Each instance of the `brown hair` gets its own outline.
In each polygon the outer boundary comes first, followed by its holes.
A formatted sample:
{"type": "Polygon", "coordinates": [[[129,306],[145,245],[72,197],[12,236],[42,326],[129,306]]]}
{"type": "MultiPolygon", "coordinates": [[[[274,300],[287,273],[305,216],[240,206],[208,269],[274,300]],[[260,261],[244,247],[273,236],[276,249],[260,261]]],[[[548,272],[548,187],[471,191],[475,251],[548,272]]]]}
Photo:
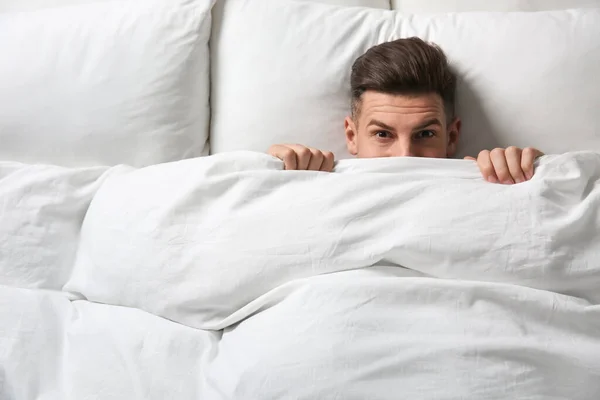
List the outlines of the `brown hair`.
{"type": "Polygon", "coordinates": [[[360,103],[362,94],[368,90],[391,94],[412,95],[435,93],[439,95],[444,102],[445,110],[448,119],[454,118],[455,106],[456,76],[450,69],[446,55],[436,44],[428,43],[417,37],[412,37],[384,43],[371,48],[354,62],[351,73],[352,114],[355,119],[360,111],[360,103]]]}

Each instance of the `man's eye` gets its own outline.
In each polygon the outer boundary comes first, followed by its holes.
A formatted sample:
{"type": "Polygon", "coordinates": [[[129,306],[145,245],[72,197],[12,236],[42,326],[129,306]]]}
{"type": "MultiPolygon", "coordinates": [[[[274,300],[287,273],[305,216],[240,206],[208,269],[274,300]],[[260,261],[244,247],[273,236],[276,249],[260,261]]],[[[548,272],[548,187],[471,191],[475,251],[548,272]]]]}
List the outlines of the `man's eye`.
{"type": "Polygon", "coordinates": [[[391,134],[389,132],[385,131],[379,131],[376,133],[377,137],[382,138],[390,138],[391,136],[391,134]]]}
{"type": "Polygon", "coordinates": [[[426,131],[422,131],[417,134],[417,138],[422,139],[435,137],[435,132],[430,130],[424,130],[426,131]]]}

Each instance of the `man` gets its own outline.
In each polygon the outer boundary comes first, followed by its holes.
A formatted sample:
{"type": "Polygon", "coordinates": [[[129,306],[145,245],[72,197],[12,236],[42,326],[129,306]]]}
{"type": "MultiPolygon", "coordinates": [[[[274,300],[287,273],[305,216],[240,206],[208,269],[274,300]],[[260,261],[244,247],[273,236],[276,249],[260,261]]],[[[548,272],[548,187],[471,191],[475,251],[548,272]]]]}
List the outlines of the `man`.
{"type": "MultiPolygon", "coordinates": [[[[460,133],[461,121],[455,114],[456,77],[450,69],[445,55],[441,49],[418,38],[408,38],[385,43],[373,47],[353,63],[351,74],[351,115],[345,118],[345,133],[348,151],[353,155],[362,158],[405,156],[441,158],[454,157],[460,133]]],[[[543,154],[537,149],[510,147],[506,149],[499,148],[480,152],[477,158],[469,157],[464,158],[476,161],[485,179],[493,183],[512,184],[526,181],[532,178],[534,160],[543,154]]],[[[282,160],[287,170],[301,170],[332,171],[335,156],[330,152],[299,145],[271,145],[268,153],[282,160]]]]}

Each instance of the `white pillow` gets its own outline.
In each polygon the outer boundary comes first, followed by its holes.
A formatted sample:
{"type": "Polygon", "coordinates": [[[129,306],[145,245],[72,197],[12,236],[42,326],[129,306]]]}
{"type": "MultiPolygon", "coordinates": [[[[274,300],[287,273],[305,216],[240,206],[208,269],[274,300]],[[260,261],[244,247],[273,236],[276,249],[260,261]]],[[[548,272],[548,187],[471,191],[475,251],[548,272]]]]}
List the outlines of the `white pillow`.
{"type": "Polygon", "coordinates": [[[31,163],[49,163],[67,166],[129,164],[140,166],[202,155],[208,134],[208,101],[210,14],[213,0],[130,0],[92,3],[33,11],[0,14],[0,123],[0,159],[31,163]]]}
{"type": "Polygon", "coordinates": [[[71,5],[104,1],[106,2],[115,0],[0,0],[0,12],[6,12],[23,11],[40,9],[45,8],[61,7],[71,5]]]}
{"type": "Polygon", "coordinates": [[[496,0],[492,1],[470,0],[391,0],[391,7],[396,10],[399,10],[405,13],[431,13],[446,12],[469,11],[537,11],[587,7],[600,7],[600,0],[496,0]]]}
{"type": "Polygon", "coordinates": [[[310,1],[325,4],[337,5],[341,6],[352,7],[366,7],[386,9],[390,9],[391,3],[387,0],[293,0],[296,1],[310,1]]]}
{"type": "Polygon", "coordinates": [[[463,134],[458,155],[476,155],[481,149],[502,146],[536,146],[548,153],[582,149],[600,149],[600,91],[595,83],[600,66],[600,10],[581,10],[528,13],[472,13],[429,16],[402,16],[399,12],[370,9],[347,8],[282,0],[229,0],[214,11],[224,13],[224,19],[214,26],[212,42],[212,66],[213,70],[211,148],[213,153],[242,149],[264,151],[273,143],[297,142],[333,151],[337,158],[348,158],[343,133],[343,118],[348,114],[350,98],[349,81],[350,68],[355,58],[375,44],[403,37],[417,36],[441,44],[459,74],[458,111],[463,120],[463,134]],[[248,136],[246,132],[262,132],[256,136],[248,136]]]}

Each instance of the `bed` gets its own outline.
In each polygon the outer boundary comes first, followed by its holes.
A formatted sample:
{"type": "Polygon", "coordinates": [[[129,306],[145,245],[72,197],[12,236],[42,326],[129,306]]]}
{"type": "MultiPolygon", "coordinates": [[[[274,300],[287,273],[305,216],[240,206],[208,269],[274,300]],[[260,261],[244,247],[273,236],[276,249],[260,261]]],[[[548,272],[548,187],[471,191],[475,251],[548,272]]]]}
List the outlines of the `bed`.
{"type": "Polygon", "coordinates": [[[600,3],[596,1],[429,1],[159,0],[18,2],[0,1],[0,297],[0,399],[523,399],[600,399],[600,115],[600,3]],[[458,109],[464,125],[457,159],[396,158],[361,160],[351,158],[344,147],[342,122],[349,109],[348,79],[351,62],[374,44],[414,35],[440,44],[459,76],[458,109]],[[488,184],[473,162],[461,159],[484,148],[537,146],[547,154],[536,161],[536,173],[529,182],[511,186],[488,184]],[[271,143],[298,142],[335,152],[335,172],[283,171],[283,162],[264,153],[271,143]]]}

